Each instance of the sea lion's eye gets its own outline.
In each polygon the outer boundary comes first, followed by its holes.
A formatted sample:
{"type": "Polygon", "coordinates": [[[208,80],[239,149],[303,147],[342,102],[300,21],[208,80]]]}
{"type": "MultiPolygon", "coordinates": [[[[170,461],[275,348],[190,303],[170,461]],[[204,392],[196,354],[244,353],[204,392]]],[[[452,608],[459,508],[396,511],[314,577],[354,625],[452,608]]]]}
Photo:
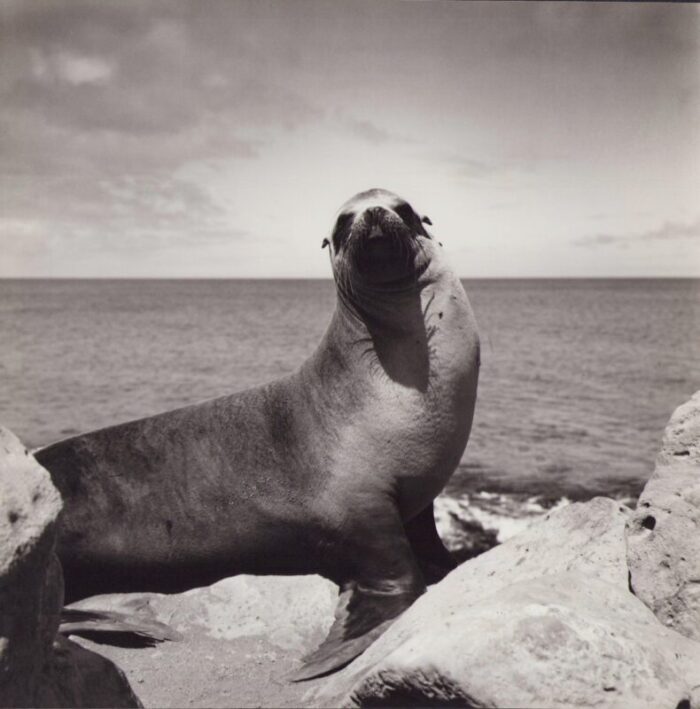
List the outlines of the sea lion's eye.
{"type": "Polygon", "coordinates": [[[332,240],[334,251],[337,252],[347,236],[348,228],[352,219],[352,214],[341,214],[337,219],[332,236],[332,240]]]}
{"type": "Polygon", "coordinates": [[[416,216],[409,204],[403,203],[395,208],[394,210],[406,225],[410,225],[415,224],[416,216]]]}

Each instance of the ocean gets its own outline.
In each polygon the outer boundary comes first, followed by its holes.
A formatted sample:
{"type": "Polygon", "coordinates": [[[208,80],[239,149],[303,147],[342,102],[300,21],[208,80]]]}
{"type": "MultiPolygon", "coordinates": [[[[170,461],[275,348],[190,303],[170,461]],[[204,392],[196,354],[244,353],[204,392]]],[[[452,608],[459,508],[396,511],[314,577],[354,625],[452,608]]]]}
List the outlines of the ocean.
{"type": "MultiPolygon", "coordinates": [[[[478,526],[504,540],[550,507],[603,494],[632,503],[651,474],[665,424],[674,408],[700,388],[700,279],[576,280],[479,280],[463,281],[477,318],[482,341],[482,362],[475,420],[467,449],[439,504],[439,525],[458,537],[462,523],[478,526]]],[[[12,429],[28,447],[38,447],[67,436],[247,388],[290,373],[314,350],[334,310],[334,286],[326,280],[0,280],[0,423],[12,429]]]]}

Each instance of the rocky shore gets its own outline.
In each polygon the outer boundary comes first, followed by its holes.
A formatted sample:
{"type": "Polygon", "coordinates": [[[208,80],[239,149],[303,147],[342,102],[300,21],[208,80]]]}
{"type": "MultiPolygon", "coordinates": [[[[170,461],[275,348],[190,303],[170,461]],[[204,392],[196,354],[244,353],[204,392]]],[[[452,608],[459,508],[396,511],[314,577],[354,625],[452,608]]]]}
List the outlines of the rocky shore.
{"type": "Polygon", "coordinates": [[[284,676],[298,665],[301,656],[319,642],[331,624],[337,589],[321,577],[237,577],[179,595],[140,594],[100,596],[82,602],[79,607],[118,610],[163,621],[184,635],[182,641],[135,647],[99,644],[94,640],[56,636],[63,582],[52,548],[60,500],[48,477],[11,433],[2,431],[0,443],[0,706],[213,706],[409,706],[448,705],[468,707],[667,707],[671,709],[700,709],[700,391],[672,414],[654,470],[634,510],[605,497],[556,509],[505,542],[463,564],[425,594],[359,658],[335,675],[304,684],[289,684],[284,676]]]}
{"type": "Polygon", "coordinates": [[[60,564],[54,552],[57,519],[61,508],[61,499],[45,471],[11,432],[0,428],[0,706],[5,707],[81,707],[94,706],[133,707],[141,705],[124,675],[111,661],[57,634],[63,599],[63,578],[60,564]]]}

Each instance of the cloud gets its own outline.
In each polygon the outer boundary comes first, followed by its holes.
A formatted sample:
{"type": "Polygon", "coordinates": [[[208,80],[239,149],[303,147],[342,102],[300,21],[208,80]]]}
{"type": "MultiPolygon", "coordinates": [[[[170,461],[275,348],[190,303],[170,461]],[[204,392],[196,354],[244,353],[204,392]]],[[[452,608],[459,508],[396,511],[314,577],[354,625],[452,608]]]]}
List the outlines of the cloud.
{"type": "Polygon", "coordinates": [[[564,62],[574,62],[582,56],[591,56],[600,52],[617,54],[648,61],[650,57],[654,60],[683,57],[696,58],[700,43],[697,31],[700,19],[695,7],[669,7],[662,3],[636,3],[631,6],[621,3],[608,3],[601,5],[585,2],[576,2],[561,6],[556,3],[534,3],[526,5],[518,15],[507,11],[500,29],[506,47],[519,61],[528,56],[556,55],[564,62]]]}
{"type": "Polygon", "coordinates": [[[337,110],[336,115],[342,127],[346,129],[350,134],[366,142],[376,145],[380,145],[396,138],[388,131],[374,123],[365,119],[356,118],[353,116],[342,116],[341,112],[337,110]]]}
{"type": "MultiPolygon", "coordinates": [[[[107,83],[113,75],[115,70],[114,65],[102,58],[77,55],[69,52],[59,52],[55,58],[55,72],[58,77],[74,85],[107,83]]],[[[40,55],[36,55],[35,72],[39,67],[42,77],[52,70],[47,61],[40,55]]]]}
{"type": "Polygon", "coordinates": [[[29,243],[35,252],[40,246],[60,242],[66,251],[85,250],[114,251],[134,249],[134,253],[179,244],[201,244],[241,238],[245,233],[231,226],[225,213],[202,188],[191,182],[164,174],[159,176],[145,175],[87,181],[79,179],[73,182],[48,176],[35,185],[35,193],[41,195],[41,211],[37,210],[33,194],[20,187],[15,194],[10,193],[12,208],[4,211],[0,224],[0,240],[3,252],[25,252],[29,243]],[[76,193],[82,193],[83,199],[75,199],[76,193]]]}
{"type": "MultiPolygon", "coordinates": [[[[120,137],[136,142],[140,136],[144,152],[156,157],[161,139],[170,153],[168,142],[175,138],[184,148],[183,162],[193,157],[187,149],[192,145],[203,148],[202,159],[253,157],[269,132],[280,126],[289,130],[319,117],[323,112],[284,83],[270,67],[273,60],[237,19],[239,6],[226,3],[194,8],[187,3],[142,3],[86,2],[20,3],[8,1],[0,9],[2,35],[0,93],[4,123],[11,124],[30,118],[38,132],[26,143],[8,139],[4,153],[20,153],[45,134],[54,139],[79,136],[88,144],[92,135],[114,147],[120,137]]],[[[54,150],[60,150],[60,142],[54,142],[54,150]]]]}
{"type": "Polygon", "coordinates": [[[342,122],[351,134],[363,140],[376,145],[382,144],[392,140],[393,138],[392,134],[368,120],[351,117],[345,117],[342,122]]]}
{"type": "Polygon", "coordinates": [[[578,246],[615,245],[629,245],[635,243],[672,241],[688,239],[700,239],[700,218],[693,222],[683,223],[667,221],[657,228],[641,232],[629,234],[617,234],[603,233],[585,236],[573,241],[578,246]]]}
{"type": "MultiPolygon", "coordinates": [[[[345,3],[244,0],[202,3],[162,0],[134,3],[112,0],[3,0],[0,4],[0,190],[6,240],[41,245],[48,238],[93,249],[136,243],[153,249],[167,242],[236,237],[238,224],[255,224],[232,210],[258,191],[274,205],[287,195],[290,172],[298,190],[319,179],[328,192],[379,165],[385,174],[449,194],[477,186],[485,200],[500,202],[503,194],[536,172],[544,194],[551,187],[551,202],[572,200],[611,173],[635,177],[641,156],[659,182],[667,172],[680,177],[662,182],[673,195],[686,177],[674,165],[687,162],[697,108],[697,8],[643,7],[579,3],[345,3]],[[564,152],[577,182],[572,193],[551,162],[564,152]],[[339,154],[348,161],[337,170],[339,154]]],[[[683,206],[658,195],[670,214],[684,214],[683,206]]],[[[612,244],[621,236],[601,234],[588,239],[612,244]]],[[[643,188],[629,197],[645,202],[643,188]]],[[[274,209],[259,218],[274,222],[274,209]]]]}
{"type": "Polygon", "coordinates": [[[226,119],[229,133],[281,123],[290,129],[319,116],[319,109],[290,89],[271,67],[272,58],[262,45],[244,33],[245,23],[239,22],[236,4],[208,4],[205,9],[191,8],[188,3],[147,2],[141,5],[108,2],[8,4],[15,11],[3,14],[3,66],[10,69],[0,88],[6,109],[23,108],[43,115],[53,124],[76,130],[150,135],[193,130],[215,118],[226,119]]]}
{"type": "Polygon", "coordinates": [[[477,159],[456,156],[447,161],[456,167],[459,174],[464,177],[475,178],[482,178],[490,176],[497,172],[502,172],[505,168],[477,159]]]}
{"type": "Polygon", "coordinates": [[[246,235],[233,224],[233,218],[191,175],[193,166],[228,166],[255,159],[277,130],[291,130],[322,115],[317,107],[273,77],[266,54],[236,20],[235,6],[210,4],[205,12],[186,3],[57,2],[31,3],[6,1],[0,7],[0,60],[4,69],[0,78],[0,192],[3,196],[0,235],[5,252],[39,251],[50,242],[68,249],[149,249],[178,243],[224,240],[246,235]]]}
{"type": "Polygon", "coordinates": [[[317,118],[326,118],[331,125],[354,138],[373,146],[392,144],[411,144],[417,141],[395,130],[393,126],[389,129],[367,118],[361,118],[344,108],[337,106],[331,111],[327,111],[325,115],[320,111],[317,118]]]}
{"type": "Polygon", "coordinates": [[[453,153],[439,152],[431,152],[422,154],[423,159],[443,165],[455,173],[457,177],[464,178],[481,180],[497,175],[501,175],[509,171],[515,167],[515,164],[500,163],[490,160],[486,160],[453,153]]]}

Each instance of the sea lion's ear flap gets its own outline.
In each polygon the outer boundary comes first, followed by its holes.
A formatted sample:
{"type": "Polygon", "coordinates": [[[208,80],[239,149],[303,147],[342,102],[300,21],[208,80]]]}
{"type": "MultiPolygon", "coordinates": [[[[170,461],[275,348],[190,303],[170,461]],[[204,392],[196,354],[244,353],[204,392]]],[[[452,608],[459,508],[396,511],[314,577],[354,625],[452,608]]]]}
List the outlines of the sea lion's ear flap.
{"type": "Polygon", "coordinates": [[[322,242],[321,247],[322,249],[328,246],[329,246],[330,242],[329,242],[328,238],[324,238],[322,242]]]}
{"type": "MultiPolygon", "coordinates": [[[[420,220],[421,224],[424,224],[432,226],[432,222],[430,218],[425,215],[421,215],[420,220]]],[[[433,237],[425,228],[421,227],[422,232],[424,236],[425,236],[432,241],[433,237]]]]}

